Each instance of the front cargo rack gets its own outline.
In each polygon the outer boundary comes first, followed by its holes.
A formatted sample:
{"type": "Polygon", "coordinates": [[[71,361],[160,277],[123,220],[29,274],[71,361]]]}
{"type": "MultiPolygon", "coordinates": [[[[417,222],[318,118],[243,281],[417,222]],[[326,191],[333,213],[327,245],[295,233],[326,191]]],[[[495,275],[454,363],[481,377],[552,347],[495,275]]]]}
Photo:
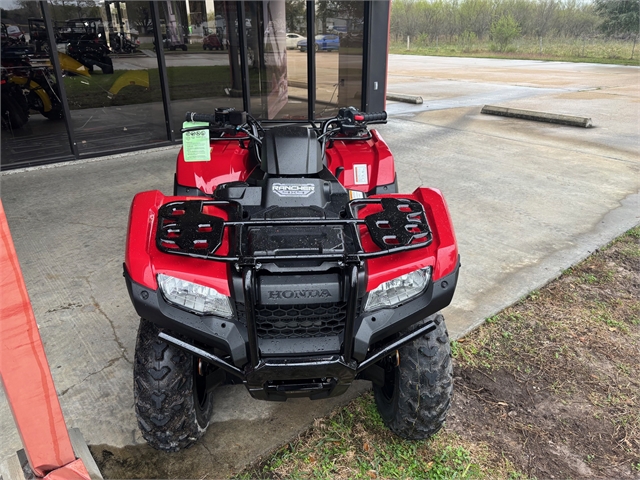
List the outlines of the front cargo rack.
{"type": "Polygon", "coordinates": [[[158,211],[158,222],[156,232],[156,245],[160,251],[168,253],[212,260],[250,264],[268,261],[299,260],[311,260],[342,261],[346,263],[360,262],[366,258],[378,257],[426,247],[431,244],[433,237],[423,206],[415,200],[403,198],[355,199],[349,202],[342,218],[247,219],[243,217],[243,207],[238,202],[218,200],[184,200],[171,202],[161,206],[158,211]],[[250,252],[246,240],[251,235],[256,244],[265,243],[259,227],[271,228],[276,227],[286,228],[295,227],[304,233],[304,227],[325,228],[324,240],[319,240],[309,248],[254,248],[250,252]],[[366,252],[362,246],[361,226],[365,226],[371,239],[380,250],[366,252]],[[222,245],[227,229],[231,245],[237,245],[224,255],[216,253],[222,245]],[[376,212],[358,219],[358,210],[371,205],[378,205],[376,212]],[[204,212],[208,207],[225,212],[227,219],[204,212]],[[344,237],[347,232],[355,245],[345,245],[344,237]],[[297,253],[288,253],[292,249],[297,253]]]}

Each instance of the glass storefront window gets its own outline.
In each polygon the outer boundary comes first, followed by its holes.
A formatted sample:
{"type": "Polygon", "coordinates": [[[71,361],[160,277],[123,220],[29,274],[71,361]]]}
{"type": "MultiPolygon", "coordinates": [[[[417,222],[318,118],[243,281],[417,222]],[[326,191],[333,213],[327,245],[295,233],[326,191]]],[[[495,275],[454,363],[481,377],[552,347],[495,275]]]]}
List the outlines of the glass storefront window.
{"type": "Polygon", "coordinates": [[[50,0],[5,3],[15,8],[3,11],[2,50],[3,107],[2,164],[108,153],[150,146],[172,140],[179,141],[185,111],[212,113],[216,108],[229,107],[242,110],[248,101],[250,113],[260,119],[305,120],[311,115],[316,119],[333,117],[341,106],[363,107],[363,62],[366,1],[315,0],[314,38],[308,38],[307,0],[278,0],[246,1],[198,0],[120,1],[50,0]],[[52,58],[59,60],[62,73],[60,85],[56,81],[52,58]],[[315,68],[315,77],[309,86],[308,67],[310,59],[315,68]],[[55,37],[55,57],[50,57],[49,36],[55,37]],[[48,33],[41,9],[51,22],[52,31],[48,33]],[[63,99],[66,94],[69,117],[65,119],[63,99]],[[314,102],[310,107],[310,88],[314,88],[314,102]],[[240,53],[243,42],[245,58],[240,53]]]}
{"type": "Polygon", "coordinates": [[[149,2],[136,1],[118,2],[99,2],[69,1],[64,3],[50,2],[49,6],[52,17],[58,51],[80,66],[75,74],[64,74],[64,85],[68,99],[72,126],[79,154],[97,153],[118,149],[127,149],[167,141],[167,133],[158,68],[152,42],[154,26],[149,2]]]}
{"type": "Polygon", "coordinates": [[[270,0],[263,2],[247,2],[245,6],[247,21],[247,37],[250,56],[256,57],[251,65],[250,74],[254,80],[251,85],[251,108],[254,116],[264,119],[308,119],[307,56],[303,50],[298,48],[298,43],[306,41],[306,3],[301,0],[270,0]]]}
{"type": "Polygon", "coordinates": [[[179,1],[168,1],[158,2],[161,25],[163,47],[168,78],[174,129],[179,139],[178,131],[184,119],[185,112],[212,113],[216,108],[229,107],[243,110],[242,79],[238,53],[237,19],[236,2],[223,2],[208,0],[183,2],[179,1]]]}
{"type": "Polygon", "coordinates": [[[364,25],[364,2],[348,1],[340,2],[321,0],[316,3],[316,34],[314,48],[316,52],[316,106],[315,110],[317,118],[325,118],[335,115],[340,107],[353,106],[360,109],[362,102],[362,88],[364,25]]]}
{"type": "MultiPolygon", "coordinates": [[[[16,3],[14,9],[2,9],[1,60],[2,98],[2,127],[1,140],[2,166],[41,161],[45,159],[70,159],[72,154],[64,118],[59,86],[56,81],[40,4],[34,1],[16,3]]],[[[65,55],[55,51],[61,63],[65,62],[65,55]]]]}

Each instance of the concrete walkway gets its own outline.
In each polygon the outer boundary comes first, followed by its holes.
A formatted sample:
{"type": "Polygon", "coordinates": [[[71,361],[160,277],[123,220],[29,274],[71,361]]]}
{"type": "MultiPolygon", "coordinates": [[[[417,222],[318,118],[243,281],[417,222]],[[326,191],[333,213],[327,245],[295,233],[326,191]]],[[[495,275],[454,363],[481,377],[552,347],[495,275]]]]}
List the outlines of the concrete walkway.
{"type": "MultiPolygon", "coordinates": [[[[491,315],[557,276],[560,272],[640,222],[640,189],[638,68],[601,65],[425,57],[390,56],[390,91],[423,96],[424,105],[388,104],[392,121],[379,129],[395,154],[401,191],[410,192],[419,185],[441,188],[451,208],[463,263],[458,291],[445,315],[453,336],[463,335],[491,315]],[[484,103],[591,117],[595,128],[585,129],[480,115],[484,103]]],[[[369,387],[363,381],[343,397],[329,401],[290,401],[283,404],[252,401],[242,386],[227,386],[218,391],[211,428],[197,446],[176,455],[157,454],[146,447],[137,429],[133,408],[132,361],[138,320],[130,303],[121,272],[129,205],[135,192],[156,188],[170,194],[177,148],[170,149],[2,175],[2,198],[68,425],[80,428],[88,443],[124,447],[147,463],[149,477],[223,478],[295,436],[315,419],[369,387]]],[[[0,392],[0,461],[21,446],[4,396],[0,392]]]]}

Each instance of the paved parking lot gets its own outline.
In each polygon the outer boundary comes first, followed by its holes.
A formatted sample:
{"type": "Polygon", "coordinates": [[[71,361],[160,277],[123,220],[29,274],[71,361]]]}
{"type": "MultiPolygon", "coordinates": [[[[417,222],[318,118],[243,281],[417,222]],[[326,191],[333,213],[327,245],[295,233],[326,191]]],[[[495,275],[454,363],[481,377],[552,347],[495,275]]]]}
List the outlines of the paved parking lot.
{"type": "MultiPolygon", "coordinates": [[[[409,192],[421,185],[442,189],[454,219],[463,264],[458,291],[445,315],[453,336],[464,334],[486,318],[541,285],[640,221],[640,189],[638,68],[570,63],[399,56],[390,56],[389,91],[423,96],[423,106],[389,102],[390,122],[379,129],[395,154],[401,191],[409,192]],[[594,128],[585,129],[481,115],[479,110],[486,103],[592,117],[594,128]]],[[[171,193],[176,148],[24,172],[9,172],[1,178],[2,198],[68,425],[80,428],[89,443],[132,448],[134,453],[155,460],[138,433],[133,409],[132,364],[137,322],[121,275],[128,210],[132,196],[140,190],[157,189],[171,193]]],[[[332,401],[267,403],[251,400],[242,385],[221,388],[209,431],[196,447],[171,457],[171,476],[222,478],[302,431],[316,418],[368,387],[362,381],[346,396],[332,401]]],[[[0,393],[1,460],[21,446],[4,396],[0,393]]]]}

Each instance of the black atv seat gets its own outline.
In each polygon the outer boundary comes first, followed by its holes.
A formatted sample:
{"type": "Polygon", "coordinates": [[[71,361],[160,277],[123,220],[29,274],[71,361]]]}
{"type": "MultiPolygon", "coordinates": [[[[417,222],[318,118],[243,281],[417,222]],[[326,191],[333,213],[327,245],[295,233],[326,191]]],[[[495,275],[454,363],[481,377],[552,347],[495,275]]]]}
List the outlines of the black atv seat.
{"type": "Polygon", "coordinates": [[[261,157],[261,169],[271,175],[307,175],[319,173],[323,168],[321,148],[315,131],[306,127],[289,125],[271,128],[265,132],[262,142],[261,157]]]}

